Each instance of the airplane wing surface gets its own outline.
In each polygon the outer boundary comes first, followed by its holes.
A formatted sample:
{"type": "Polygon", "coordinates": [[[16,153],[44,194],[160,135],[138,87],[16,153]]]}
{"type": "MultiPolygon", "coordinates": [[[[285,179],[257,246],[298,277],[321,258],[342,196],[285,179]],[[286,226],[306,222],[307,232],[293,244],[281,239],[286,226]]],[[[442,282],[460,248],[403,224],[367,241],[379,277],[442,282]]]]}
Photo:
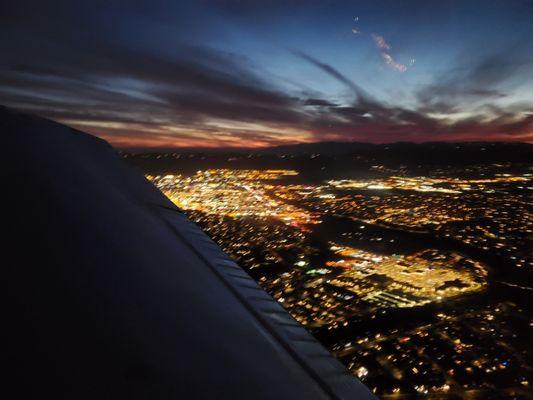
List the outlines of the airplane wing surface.
{"type": "Polygon", "coordinates": [[[3,282],[8,301],[3,326],[6,367],[4,388],[19,394],[10,398],[100,399],[373,399],[373,395],[210,239],[137,171],[122,161],[105,141],[53,122],[0,108],[0,125],[5,144],[4,151],[6,178],[4,197],[8,200],[3,209],[6,220],[3,282]]]}

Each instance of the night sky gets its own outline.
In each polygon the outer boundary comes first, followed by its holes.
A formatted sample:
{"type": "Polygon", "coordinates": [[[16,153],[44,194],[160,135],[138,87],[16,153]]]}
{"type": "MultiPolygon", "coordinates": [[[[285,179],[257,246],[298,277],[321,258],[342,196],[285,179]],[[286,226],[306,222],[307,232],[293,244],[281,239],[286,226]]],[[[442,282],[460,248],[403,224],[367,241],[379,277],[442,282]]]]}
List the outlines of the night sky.
{"type": "Polygon", "coordinates": [[[48,117],[102,137],[117,146],[127,148],[155,148],[221,146],[249,147],[330,140],[369,142],[479,140],[533,141],[533,2],[509,0],[495,1],[289,1],[122,1],[8,1],[0,4],[0,104],[48,117]]]}

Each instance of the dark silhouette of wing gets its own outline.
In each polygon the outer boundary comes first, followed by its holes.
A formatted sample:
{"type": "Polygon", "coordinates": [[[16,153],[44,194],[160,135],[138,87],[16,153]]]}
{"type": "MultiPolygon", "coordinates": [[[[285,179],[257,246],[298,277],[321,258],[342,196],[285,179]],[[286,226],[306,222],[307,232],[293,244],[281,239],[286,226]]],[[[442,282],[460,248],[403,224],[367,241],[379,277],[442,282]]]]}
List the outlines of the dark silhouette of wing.
{"type": "Polygon", "coordinates": [[[3,279],[8,311],[2,325],[6,335],[4,355],[8,372],[4,376],[4,390],[14,391],[16,399],[316,399],[371,399],[373,395],[295,321],[213,242],[138,172],[121,160],[105,141],[50,121],[0,108],[0,120],[7,171],[5,187],[6,249],[3,279]]]}

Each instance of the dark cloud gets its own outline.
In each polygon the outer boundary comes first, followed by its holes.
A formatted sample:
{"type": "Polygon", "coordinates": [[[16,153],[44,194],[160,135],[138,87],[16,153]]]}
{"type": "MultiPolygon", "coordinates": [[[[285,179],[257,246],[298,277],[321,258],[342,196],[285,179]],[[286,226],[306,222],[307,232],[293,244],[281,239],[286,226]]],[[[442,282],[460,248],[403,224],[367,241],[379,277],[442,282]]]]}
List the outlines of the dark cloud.
{"type": "Polygon", "coordinates": [[[434,83],[430,84],[418,91],[417,96],[420,103],[427,107],[428,112],[432,107],[437,112],[451,112],[459,105],[463,105],[475,102],[485,102],[511,95],[500,88],[502,83],[512,81],[521,70],[531,69],[533,65],[533,58],[527,50],[529,45],[520,43],[498,50],[494,50],[477,61],[473,61],[467,52],[458,58],[456,67],[438,76],[434,83]]]}
{"type": "Polygon", "coordinates": [[[104,122],[140,122],[140,118],[155,118],[166,124],[194,120],[223,119],[237,121],[265,123],[296,123],[303,117],[297,109],[299,100],[280,92],[258,78],[240,57],[203,48],[182,47],[182,57],[171,60],[140,53],[124,48],[109,48],[93,46],[89,55],[77,59],[75,51],[68,64],[54,65],[45,62],[31,65],[17,64],[5,71],[0,72],[0,84],[7,89],[1,96],[3,102],[31,111],[39,111],[49,117],[64,120],[96,121],[98,115],[104,122]],[[126,88],[121,87],[120,80],[129,80],[126,88]],[[140,86],[138,92],[130,88],[140,86]],[[28,95],[29,90],[35,94],[28,95]]]}
{"type": "Polygon", "coordinates": [[[314,65],[335,79],[341,83],[345,85],[355,93],[359,97],[369,97],[364,90],[336,69],[330,65],[326,63],[322,62],[311,56],[301,51],[295,50],[290,50],[293,54],[314,65]]]}
{"type": "Polygon", "coordinates": [[[327,100],[316,98],[309,98],[304,100],[303,104],[307,106],[328,107],[335,107],[338,105],[337,104],[327,100]]]}
{"type": "MultiPolygon", "coordinates": [[[[176,37],[169,36],[163,50],[137,45],[135,37],[122,42],[112,20],[113,13],[94,16],[106,20],[105,29],[92,30],[92,20],[84,18],[85,9],[60,8],[58,13],[43,3],[36,2],[26,13],[15,7],[0,16],[3,24],[1,42],[4,57],[0,62],[0,103],[69,123],[79,128],[104,136],[117,145],[166,146],[202,142],[212,145],[272,145],[295,140],[295,131],[303,136],[297,140],[343,140],[382,141],[490,138],[522,138],[532,130],[531,104],[521,104],[504,109],[491,105],[490,101],[508,96],[498,85],[511,79],[516,72],[531,65],[521,45],[494,54],[476,63],[467,61],[417,93],[418,104],[410,106],[388,104],[373,97],[358,84],[330,64],[300,50],[290,50],[299,62],[309,63],[346,87],[354,97],[346,102],[333,101],[318,92],[290,93],[271,81],[247,58],[231,52],[225,52],[188,41],[186,28],[193,24],[170,12],[168,19],[181,18],[177,27],[164,25],[165,32],[176,33],[176,37]],[[485,108],[460,119],[452,117],[462,106],[460,101],[483,100],[485,108]],[[437,119],[435,113],[444,115],[437,119]]],[[[167,24],[165,16],[157,16],[167,24]]]]}
{"type": "MultiPolygon", "coordinates": [[[[382,141],[395,141],[399,138],[410,140],[419,141],[429,136],[434,140],[448,140],[455,137],[459,140],[503,135],[508,138],[525,136],[533,130],[532,120],[533,110],[529,104],[523,104],[510,112],[493,106],[488,114],[482,113],[458,120],[451,118],[434,118],[427,114],[438,110],[449,113],[455,109],[447,103],[442,101],[443,93],[429,100],[430,107],[422,102],[420,106],[413,109],[389,105],[373,98],[357,85],[330,65],[300,52],[294,53],[316,66],[354,91],[356,97],[349,106],[337,106],[315,101],[319,105],[327,107],[327,112],[316,113],[307,128],[313,132],[317,140],[373,140],[376,135],[382,141]]],[[[486,99],[496,96],[505,96],[491,89],[472,89],[472,94],[486,99]]],[[[484,68],[476,66],[473,73],[488,69],[487,63],[483,62],[484,68]]],[[[446,96],[451,96],[450,87],[446,86],[446,96]]],[[[429,95],[436,89],[432,87],[424,94],[429,95]]],[[[500,73],[501,79],[505,78],[500,73]]]]}
{"type": "MultiPolygon", "coordinates": [[[[314,140],[362,140],[369,141],[424,140],[429,136],[434,140],[456,138],[468,139],[486,135],[503,135],[509,138],[520,137],[531,130],[533,117],[527,113],[527,104],[508,111],[492,106],[489,118],[484,114],[460,120],[430,118],[427,107],[410,109],[379,102],[364,92],[360,87],[329,65],[303,53],[297,55],[321,69],[353,91],[355,96],[350,104],[343,105],[319,98],[296,98],[277,90],[254,75],[253,70],[235,66],[231,56],[196,48],[194,59],[168,61],[145,57],[142,63],[132,67],[128,65],[140,55],[124,51],[112,60],[102,60],[94,54],[93,67],[86,72],[79,66],[72,64],[59,68],[46,65],[17,65],[0,74],[0,83],[9,90],[3,92],[2,97],[4,102],[54,119],[78,123],[82,129],[104,133],[118,145],[127,146],[128,137],[140,146],[150,146],[156,143],[167,146],[185,140],[190,144],[191,138],[178,132],[163,133],[171,126],[197,131],[197,140],[209,140],[209,145],[237,145],[239,140],[260,145],[278,144],[285,138],[260,131],[234,128],[230,131],[213,128],[209,121],[218,120],[259,124],[282,131],[287,128],[309,132],[314,140]],[[140,83],[142,89],[138,92],[103,83],[117,79],[130,79],[140,83]],[[130,130],[114,124],[126,124],[130,130]]],[[[430,111],[434,112],[438,104],[434,102],[430,111]]],[[[444,104],[443,111],[451,111],[444,104]]]]}

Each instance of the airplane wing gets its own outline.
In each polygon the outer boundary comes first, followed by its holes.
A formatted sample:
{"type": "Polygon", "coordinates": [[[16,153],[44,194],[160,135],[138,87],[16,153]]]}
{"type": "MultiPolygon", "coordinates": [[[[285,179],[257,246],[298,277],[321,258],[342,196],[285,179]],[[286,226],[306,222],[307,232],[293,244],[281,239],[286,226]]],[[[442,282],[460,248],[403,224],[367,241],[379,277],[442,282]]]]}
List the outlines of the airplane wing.
{"type": "Polygon", "coordinates": [[[4,352],[8,373],[4,377],[4,390],[14,390],[15,398],[98,399],[373,399],[373,395],[210,239],[137,171],[122,161],[105,141],[47,120],[0,107],[0,125],[4,141],[4,156],[7,180],[5,185],[6,251],[4,255],[3,282],[8,298],[3,330],[7,335],[4,352]]]}

